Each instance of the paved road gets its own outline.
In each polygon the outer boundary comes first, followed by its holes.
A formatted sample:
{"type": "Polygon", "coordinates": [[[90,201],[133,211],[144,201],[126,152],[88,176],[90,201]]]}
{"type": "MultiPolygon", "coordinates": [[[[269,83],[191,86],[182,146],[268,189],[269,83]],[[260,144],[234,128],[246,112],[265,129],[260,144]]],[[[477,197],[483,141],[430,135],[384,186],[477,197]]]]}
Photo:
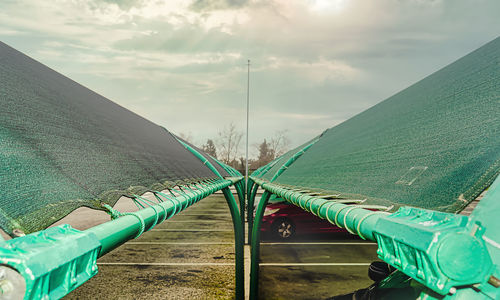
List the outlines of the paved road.
{"type": "MultiPolygon", "coordinates": [[[[98,260],[99,274],[65,298],[67,299],[234,299],[234,242],[231,218],[224,198],[221,194],[208,197],[135,240],[129,242],[98,260]]],[[[367,277],[367,264],[376,259],[376,245],[346,236],[319,235],[299,238],[286,243],[264,239],[261,248],[260,287],[259,294],[261,299],[320,299],[368,286],[371,282],[367,277]]]]}

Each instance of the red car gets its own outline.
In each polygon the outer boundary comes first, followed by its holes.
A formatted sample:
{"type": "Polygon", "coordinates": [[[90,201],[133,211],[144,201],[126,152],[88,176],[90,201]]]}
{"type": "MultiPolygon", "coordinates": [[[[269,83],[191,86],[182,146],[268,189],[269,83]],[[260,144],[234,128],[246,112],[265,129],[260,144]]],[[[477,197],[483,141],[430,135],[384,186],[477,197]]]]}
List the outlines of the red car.
{"type": "Polygon", "coordinates": [[[322,233],[347,233],[345,229],[336,226],[327,221],[316,216],[294,205],[283,202],[278,202],[276,203],[268,204],[264,212],[262,223],[261,232],[269,235],[275,238],[284,239],[289,239],[296,235],[322,233]]]}

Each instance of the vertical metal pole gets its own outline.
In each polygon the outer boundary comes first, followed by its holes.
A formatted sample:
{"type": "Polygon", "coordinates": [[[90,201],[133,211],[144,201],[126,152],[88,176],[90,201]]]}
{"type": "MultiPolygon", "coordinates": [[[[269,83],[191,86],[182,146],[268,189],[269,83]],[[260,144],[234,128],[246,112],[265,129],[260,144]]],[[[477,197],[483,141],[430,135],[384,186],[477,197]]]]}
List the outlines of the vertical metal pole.
{"type": "Polygon", "coordinates": [[[246,121],[246,152],[245,181],[245,192],[248,188],[248,158],[249,138],[249,94],[250,74],[250,61],[248,58],[247,71],[247,100],[246,121]]]}
{"type": "Polygon", "coordinates": [[[254,220],[253,216],[255,199],[259,186],[255,183],[250,193],[248,193],[247,215],[248,229],[248,244],[251,244],[251,239],[253,224],[254,220]]]}
{"type": "Polygon", "coordinates": [[[250,290],[250,300],[256,300],[258,297],[258,289],[259,271],[260,249],[260,232],[262,220],[265,208],[269,199],[271,194],[266,190],[263,194],[259,202],[254,221],[252,230],[251,243],[251,251],[250,290]]]}
{"type": "Polygon", "coordinates": [[[239,213],[240,211],[240,217],[243,223],[242,224],[243,227],[246,227],[244,226],[245,218],[245,196],[244,185],[243,181],[240,181],[235,184],[234,185],[235,188],[238,196],[239,204],[240,208],[239,213]]]}
{"type": "Polygon", "coordinates": [[[238,212],[238,208],[235,200],[229,188],[227,186],[222,190],[225,197],[230,210],[232,216],[235,239],[235,299],[239,300],[244,299],[245,295],[244,291],[245,287],[244,286],[245,283],[244,274],[244,226],[242,221],[238,212]]]}

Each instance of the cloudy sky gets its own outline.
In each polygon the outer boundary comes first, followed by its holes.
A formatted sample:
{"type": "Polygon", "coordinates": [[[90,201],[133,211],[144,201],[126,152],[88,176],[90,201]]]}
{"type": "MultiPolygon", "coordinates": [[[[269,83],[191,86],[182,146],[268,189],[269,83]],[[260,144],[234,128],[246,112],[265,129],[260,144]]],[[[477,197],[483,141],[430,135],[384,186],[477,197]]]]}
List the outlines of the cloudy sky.
{"type": "Polygon", "coordinates": [[[251,59],[251,80],[250,144],[255,144],[279,130],[287,129],[293,147],[373,105],[497,37],[500,32],[500,0],[407,0],[90,0],[0,0],[0,40],[133,111],[177,133],[189,134],[197,145],[214,136],[232,121],[243,132],[245,125],[247,59],[251,59]]]}

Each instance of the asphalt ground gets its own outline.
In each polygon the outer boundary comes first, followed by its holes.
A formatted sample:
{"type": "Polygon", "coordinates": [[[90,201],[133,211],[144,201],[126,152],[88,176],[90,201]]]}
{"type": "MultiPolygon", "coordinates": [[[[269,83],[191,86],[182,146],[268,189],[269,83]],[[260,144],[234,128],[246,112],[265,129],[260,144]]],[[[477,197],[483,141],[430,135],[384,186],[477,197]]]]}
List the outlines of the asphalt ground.
{"type": "Polygon", "coordinates": [[[368,277],[368,267],[371,262],[377,259],[376,251],[377,247],[375,243],[367,242],[346,234],[320,234],[297,237],[292,241],[285,243],[268,240],[262,241],[261,246],[259,274],[259,299],[325,299],[333,296],[347,293],[367,287],[373,283],[368,277]]]}
{"type": "MultiPolygon", "coordinates": [[[[234,238],[230,213],[222,194],[211,196],[198,202],[172,218],[158,225],[138,238],[128,242],[98,260],[98,274],[90,280],[65,297],[66,299],[234,299],[234,238]]],[[[122,211],[131,210],[125,203],[120,203],[122,211]]]]}
{"type": "MultiPolygon", "coordinates": [[[[234,239],[230,214],[225,200],[222,194],[216,194],[204,199],[134,240],[130,241],[98,260],[99,273],[93,278],[65,297],[67,299],[234,299],[234,239]]],[[[368,264],[376,258],[376,245],[357,239],[350,235],[345,234],[335,235],[326,235],[308,235],[284,242],[263,238],[261,245],[259,292],[259,299],[322,299],[367,287],[372,283],[367,276],[368,264]]],[[[84,222],[74,222],[74,216],[60,222],[67,222],[79,229],[84,229],[110,218],[104,215],[97,215],[85,210],[79,213],[89,219],[84,222]]],[[[134,210],[130,204],[120,202],[116,207],[124,211],[134,210]]]]}

